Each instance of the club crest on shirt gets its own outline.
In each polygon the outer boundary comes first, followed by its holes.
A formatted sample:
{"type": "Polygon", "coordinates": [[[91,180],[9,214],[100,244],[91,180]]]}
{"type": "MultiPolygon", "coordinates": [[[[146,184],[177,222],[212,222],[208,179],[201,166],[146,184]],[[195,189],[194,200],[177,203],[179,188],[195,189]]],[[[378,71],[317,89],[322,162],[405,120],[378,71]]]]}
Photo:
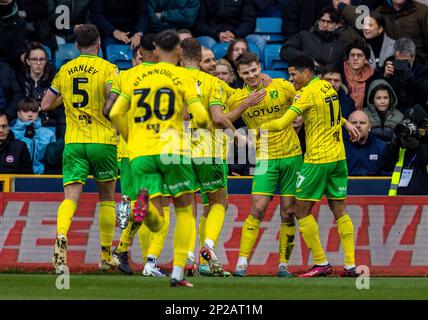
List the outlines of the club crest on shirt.
{"type": "Polygon", "coordinates": [[[277,99],[278,97],[278,91],[276,90],[272,91],[269,92],[272,99],[277,99]]]}

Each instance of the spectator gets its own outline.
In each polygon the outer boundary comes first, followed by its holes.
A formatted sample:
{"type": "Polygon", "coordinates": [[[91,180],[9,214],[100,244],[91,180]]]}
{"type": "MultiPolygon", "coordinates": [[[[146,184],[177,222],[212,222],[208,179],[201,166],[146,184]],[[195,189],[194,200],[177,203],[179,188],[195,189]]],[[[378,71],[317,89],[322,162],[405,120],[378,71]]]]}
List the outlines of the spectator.
{"type": "Polygon", "coordinates": [[[343,84],[342,77],[339,68],[332,64],[329,64],[323,68],[322,75],[322,79],[327,81],[331,84],[338,94],[341,111],[341,114],[343,118],[347,119],[352,112],[355,111],[355,106],[354,102],[350,96],[348,95],[348,91],[347,87],[343,84]]]}
{"type": "Polygon", "coordinates": [[[233,69],[234,75],[236,80],[235,81],[235,86],[234,88],[242,87],[243,85],[243,81],[238,74],[235,62],[239,56],[241,54],[244,52],[249,51],[248,46],[248,44],[246,40],[241,38],[235,38],[230,44],[224,58],[226,60],[230,63],[233,69]]]}
{"type": "Polygon", "coordinates": [[[181,29],[177,31],[180,41],[181,41],[187,38],[193,38],[193,36],[190,30],[186,29],[181,29]]]}
{"type": "Polygon", "coordinates": [[[14,68],[20,65],[21,57],[24,53],[27,40],[26,22],[18,15],[18,6],[14,0],[0,0],[0,60],[4,61],[11,65],[14,68]]]}
{"type": "Polygon", "coordinates": [[[194,29],[198,36],[204,36],[204,43],[208,43],[207,47],[212,47],[216,41],[223,42],[230,42],[237,38],[246,38],[247,41],[254,44],[260,48],[262,53],[267,41],[259,35],[251,34],[255,31],[256,23],[255,7],[253,0],[228,1],[206,0],[201,0],[199,10],[194,29]]]}
{"type": "Polygon", "coordinates": [[[402,123],[396,129],[394,139],[388,144],[382,157],[382,167],[389,171],[394,170],[391,181],[389,196],[404,195],[428,195],[428,172],[427,168],[428,164],[428,113],[420,106],[418,105],[408,110],[402,123]]]}
{"type": "Polygon", "coordinates": [[[394,49],[395,53],[394,57],[394,61],[389,61],[386,63],[384,75],[393,88],[397,95],[398,101],[398,107],[401,112],[418,104],[428,109],[428,65],[421,63],[416,57],[416,48],[414,42],[407,38],[400,38],[395,43],[394,49]]]}
{"type": "Polygon", "coordinates": [[[220,59],[216,61],[216,71],[215,73],[216,77],[222,80],[227,83],[230,87],[235,88],[237,88],[237,85],[235,76],[233,68],[229,62],[225,59],[220,59]]]}
{"type": "Polygon", "coordinates": [[[385,21],[384,17],[374,11],[370,16],[364,19],[364,23],[363,34],[370,48],[371,53],[369,63],[375,68],[383,68],[385,63],[387,59],[391,58],[394,54],[394,48],[395,40],[392,39],[384,32],[385,28],[385,21]]]}
{"type": "Polygon", "coordinates": [[[102,43],[105,49],[110,44],[130,44],[132,49],[138,46],[140,42],[142,34],[146,31],[148,23],[148,10],[146,1],[134,0],[124,0],[120,1],[110,0],[92,0],[90,3],[90,18],[100,30],[102,43]]]}
{"type": "Polygon", "coordinates": [[[10,129],[14,132],[16,139],[26,143],[29,152],[33,167],[33,172],[36,174],[40,174],[44,173],[44,161],[46,153],[46,149],[48,144],[55,141],[55,134],[49,129],[42,127],[41,120],[38,115],[39,109],[39,104],[34,98],[23,98],[18,105],[18,118],[15,125],[10,129]]]}
{"type": "Polygon", "coordinates": [[[185,28],[189,29],[193,27],[200,5],[199,0],[176,0],[172,1],[156,0],[147,0],[149,19],[149,29],[155,33],[168,29],[180,29],[185,28]]]}
{"type": "Polygon", "coordinates": [[[40,42],[45,44],[51,48],[51,50],[56,50],[57,47],[55,37],[51,30],[48,20],[48,9],[47,0],[16,0],[19,8],[18,14],[26,21],[28,40],[31,41],[40,42]]]}
{"type": "Polygon", "coordinates": [[[48,20],[52,31],[55,36],[57,44],[69,43],[75,41],[75,35],[74,33],[76,28],[83,24],[87,24],[91,22],[89,18],[89,4],[90,0],[47,0],[48,20]],[[60,6],[65,6],[69,8],[70,16],[70,28],[57,28],[57,19],[64,13],[57,13],[56,10],[60,6]]]}
{"type": "MultiPolygon", "coordinates": [[[[383,4],[376,9],[376,12],[383,16],[386,22],[385,27],[385,31],[388,36],[394,39],[398,39],[402,37],[407,37],[414,41],[416,45],[416,54],[422,59],[424,63],[428,63],[428,33],[425,31],[428,30],[428,6],[412,0],[384,0],[383,4]]],[[[352,6],[346,6],[342,12],[348,23],[352,23],[358,14],[356,12],[356,8],[352,6]]]]}
{"type": "Polygon", "coordinates": [[[329,4],[330,0],[288,0],[284,8],[283,17],[282,32],[284,36],[286,41],[290,39],[301,31],[308,31],[314,24],[321,10],[329,4]]]}
{"type": "Polygon", "coordinates": [[[286,61],[290,61],[299,56],[304,55],[311,57],[317,65],[323,66],[327,64],[334,63],[343,59],[345,55],[345,46],[359,38],[355,31],[347,27],[341,25],[341,18],[339,12],[333,8],[324,8],[321,12],[317,24],[309,31],[301,31],[283,44],[280,55],[282,59],[286,61]]]}
{"type": "Polygon", "coordinates": [[[33,172],[32,165],[29,153],[26,144],[23,142],[16,140],[13,133],[9,129],[8,119],[5,113],[0,113],[0,173],[5,174],[32,174],[33,172]]]}
{"type": "Polygon", "coordinates": [[[362,41],[357,41],[348,46],[347,51],[347,59],[343,63],[342,79],[348,90],[350,96],[354,101],[356,110],[361,110],[363,107],[367,88],[369,84],[374,78],[374,68],[367,62],[370,58],[370,50],[366,44],[362,41]]]}
{"type": "Polygon", "coordinates": [[[20,88],[16,78],[15,74],[8,64],[0,61],[0,83],[3,92],[3,96],[5,100],[5,107],[2,108],[0,103],[0,112],[6,114],[10,122],[16,119],[17,107],[18,102],[22,96],[20,88]]]}
{"type": "Polygon", "coordinates": [[[350,122],[356,127],[360,134],[360,139],[356,142],[350,142],[350,140],[345,137],[344,142],[347,160],[348,172],[350,176],[369,176],[384,175],[380,167],[381,156],[385,149],[386,143],[378,138],[370,132],[371,128],[369,118],[365,112],[359,110],[354,112],[349,116],[348,121],[350,122]]]}
{"type": "Polygon", "coordinates": [[[380,79],[381,80],[374,80],[370,85],[367,92],[367,100],[366,107],[364,110],[367,114],[370,120],[372,130],[372,134],[376,135],[379,138],[386,142],[392,141],[393,132],[397,124],[401,122],[403,118],[403,114],[397,110],[397,98],[395,93],[391,86],[384,80],[380,79]]]}
{"type": "Polygon", "coordinates": [[[215,60],[213,52],[209,48],[202,46],[202,58],[200,64],[200,66],[201,70],[215,76],[216,68],[216,60],[215,60]]]}
{"type": "Polygon", "coordinates": [[[256,16],[259,17],[277,17],[282,18],[282,14],[284,10],[287,0],[254,0],[256,11],[256,16]]]}
{"type": "MultiPolygon", "coordinates": [[[[24,96],[35,99],[39,103],[40,103],[47,89],[48,89],[55,74],[54,66],[49,63],[46,51],[40,43],[32,42],[28,44],[26,52],[24,56],[25,61],[17,76],[20,87],[24,96]]],[[[40,115],[43,126],[51,126],[56,128],[56,134],[58,139],[63,139],[65,134],[65,116],[64,107],[62,106],[48,112],[44,112],[40,115]]]]}

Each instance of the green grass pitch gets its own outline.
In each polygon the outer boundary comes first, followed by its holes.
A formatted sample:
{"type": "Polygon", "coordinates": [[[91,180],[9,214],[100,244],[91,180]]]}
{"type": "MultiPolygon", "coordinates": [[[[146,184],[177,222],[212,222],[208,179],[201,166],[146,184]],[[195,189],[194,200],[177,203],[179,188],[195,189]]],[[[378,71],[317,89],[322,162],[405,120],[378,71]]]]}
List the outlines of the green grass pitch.
{"type": "Polygon", "coordinates": [[[234,299],[239,300],[256,300],[322,299],[428,299],[428,278],[422,277],[370,277],[370,290],[356,290],[355,279],[334,277],[310,279],[265,277],[228,278],[187,278],[196,286],[192,288],[169,288],[169,278],[146,278],[139,275],[127,276],[116,274],[70,274],[70,290],[58,290],[55,285],[56,281],[56,275],[50,274],[0,274],[0,299],[114,299],[192,300],[213,300],[217,299],[226,300],[234,299]]]}

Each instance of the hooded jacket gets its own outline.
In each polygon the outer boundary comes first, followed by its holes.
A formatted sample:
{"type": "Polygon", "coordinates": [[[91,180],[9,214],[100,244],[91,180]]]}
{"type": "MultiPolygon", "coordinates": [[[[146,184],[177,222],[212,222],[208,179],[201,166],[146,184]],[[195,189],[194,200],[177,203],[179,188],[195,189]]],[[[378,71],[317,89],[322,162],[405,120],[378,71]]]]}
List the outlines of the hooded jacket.
{"type": "Polygon", "coordinates": [[[6,141],[0,144],[0,173],[9,174],[32,174],[33,172],[32,165],[29,153],[25,143],[20,141],[16,140],[12,131],[9,131],[6,141]]]}
{"type": "Polygon", "coordinates": [[[394,91],[390,85],[384,80],[380,79],[381,80],[374,80],[370,85],[368,89],[366,100],[366,107],[364,110],[368,116],[370,121],[371,127],[371,133],[375,135],[379,138],[383,140],[388,142],[392,140],[394,130],[395,126],[403,120],[403,114],[396,109],[397,105],[397,97],[394,91]],[[374,104],[374,96],[376,89],[380,86],[385,86],[388,88],[390,99],[390,106],[387,110],[383,122],[374,104]]]}
{"type": "Polygon", "coordinates": [[[40,174],[44,173],[44,161],[46,153],[46,149],[48,144],[55,141],[55,136],[54,132],[42,126],[40,118],[35,121],[28,121],[24,122],[18,118],[15,124],[11,129],[14,132],[16,139],[26,143],[33,165],[33,170],[35,174],[40,174]],[[34,130],[34,134],[33,138],[26,136],[27,128],[33,124],[34,130]]]}
{"type": "MultiPolygon", "coordinates": [[[[394,48],[395,40],[391,39],[384,31],[381,35],[382,39],[383,37],[381,49],[379,56],[376,60],[376,58],[373,49],[371,48],[370,56],[370,60],[369,62],[375,69],[384,67],[384,65],[387,59],[393,57],[395,53],[394,48]]],[[[369,44],[370,46],[370,41],[369,44]]]]}

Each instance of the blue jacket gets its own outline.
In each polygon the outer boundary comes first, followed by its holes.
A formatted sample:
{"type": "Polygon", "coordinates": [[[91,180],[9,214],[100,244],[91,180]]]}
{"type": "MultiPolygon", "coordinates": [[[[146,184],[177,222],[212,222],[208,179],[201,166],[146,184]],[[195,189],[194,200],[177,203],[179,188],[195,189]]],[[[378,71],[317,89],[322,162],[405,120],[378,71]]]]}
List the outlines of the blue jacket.
{"type": "Polygon", "coordinates": [[[355,143],[351,143],[348,138],[344,137],[344,141],[348,168],[348,172],[350,176],[370,176],[383,175],[387,173],[382,172],[380,168],[380,162],[381,156],[385,148],[386,144],[385,142],[377,138],[373,135],[369,133],[369,137],[364,145],[362,145],[355,143]]]}
{"type": "Polygon", "coordinates": [[[14,133],[16,139],[26,143],[33,165],[33,170],[35,174],[42,174],[44,171],[44,162],[46,151],[47,146],[50,142],[54,142],[56,140],[54,132],[42,126],[41,121],[39,117],[35,122],[30,121],[24,122],[18,118],[15,124],[11,129],[14,133]],[[33,122],[34,124],[34,136],[32,139],[25,136],[27,129],[33,122]]]}

